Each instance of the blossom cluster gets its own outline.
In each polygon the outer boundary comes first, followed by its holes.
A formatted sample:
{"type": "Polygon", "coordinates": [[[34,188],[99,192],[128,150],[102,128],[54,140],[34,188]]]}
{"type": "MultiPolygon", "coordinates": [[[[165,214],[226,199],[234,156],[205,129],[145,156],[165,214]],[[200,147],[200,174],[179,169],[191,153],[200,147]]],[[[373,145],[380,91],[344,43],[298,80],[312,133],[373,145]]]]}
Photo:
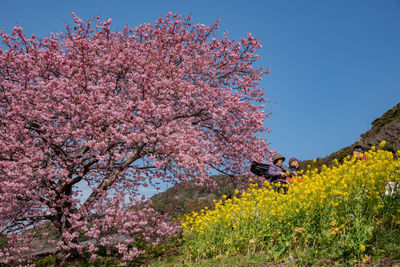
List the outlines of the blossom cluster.
{"type": "MultiPolygon", "coordinates": [[[[121,31],[112,31],[111,19],[102,22],[98,16],[85,22],[73,14],[74,24],[67,27],[65,32],[55,33],[40,39],[33,35],[28,37],[18,25],[10,35],[0,30],[1,44],[0,49],[0,231],[8,242],[8,247],[0,250],[1,261],[12,263],[16,259],[31,255],[30,241],[36,239],[27,233],[33,228],[37,230],[51,226],[61,238],[49,235],[50,241],[55,242],[61,261],[80,255],[85,248],[79,241],[83,238],[97,238],[107,236],[101,242],[113,238],[112,233],[124,236],[144,232],[143,241],[152,243],[177,229],[163,221],[164,217],[152,210],[132,211],[122,202],[131,201],[130,205],[135,206],[134,201],[140,198],[140,187],[152,184],[186,181],[194,178],[202,182],[209,180],[209,169],[215,169],[238,176],[247,172],[245,166],[248,161],[269,153],[267,142],[257,134],[267,132],[262,123],[270,115],[263,112],[263,88],[258,87],[258,83],[268,70],[253,67],[260,56],[256,53],[262,45],[251,34],[237,41],[229,39],[226,35],[217,38],[218,21],[210,26],[192,23],[190,17],[182,17],[171,13],[159,18],[154,24],[143,24],[133,28],[127,26],[121,31]],[[84,200],[81,189],[83,185],[89,188],[89,196],[84,200]]],[[[127,260],[141,253],[134,249],[136,239],[129,237],[122,241],[114,239],[112,243],[127,260]]],[[[96,253],[91,245],[90,252],[96,253]]]]}

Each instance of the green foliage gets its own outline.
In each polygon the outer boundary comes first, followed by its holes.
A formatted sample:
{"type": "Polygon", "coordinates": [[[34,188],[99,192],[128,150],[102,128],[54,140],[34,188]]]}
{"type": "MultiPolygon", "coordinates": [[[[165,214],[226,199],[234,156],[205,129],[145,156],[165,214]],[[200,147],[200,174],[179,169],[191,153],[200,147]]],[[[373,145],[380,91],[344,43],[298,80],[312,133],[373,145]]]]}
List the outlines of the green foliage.
{"type": "Polygon", "coordinates": [[[211,200],[207,200],[209,199],[203,200],[196,199],[194,200],[193,200],[184,204],[184,209],[185,213],[198,212],[206,207],[207,207],[211,209],[214,207],[214,202],[211,200]]]}
{"type": "Polygon", "coordinates": [[[47,267],[54,266],[56,262],[56,256],[48,256],[34,262],[35,266],[36,267],[47,267]]]}
{"type": "Polygon", "coordinates": [[[153,208],[162,213],[166,213],[175,218],[187,213],[194,211],[199,211],[205,207],[211,208],[213,205],[213,200],[219,199],[224,195],[231,196],[233,193],[236,185],[232,183],[230,177],[223,175],[215,175],[211,177],[219,187],[215,188],[207,185],[195,185],[196,181],[190,181],[186,183],[182,183],[170,188],[164,192],[154,195],[151,199],[153,208]]]}
{"type": "MultiPolygon", "coordinates": [[[[185,262],[182,257],[178,256],[173,257],[166,259],[153,262],[148,267],[177,267],[190,266],[201,267],[230,266],[266,266],[266,262],[269,262],[269,257],[264,253],[258,253],[254,253],[246,255],[237,255],[233,256],[221,255],[211,259],[203,259],[196,262],[185,262]]],[[[281,264],[283,266],[288,266],[292,265],[290,261],[281,264]]],[[[277,262],[274,266],[278,266],[277,262]]]]}
{"type": "MultiPolygon", "coordinates": [[[[65,267],[71,267],[69,266],[80,267],[109,267],[120,266],[120,262],[119,262],[118,258],[117,258],[113,256],[100,256],[94,261],[89,261],[88,259],[84,258],[67,263],[65,267]]],[[[46,267],[55,266],[56,260],[56,256],[49,256],[44,258],[43,258],[34,262],[35,266],[38,267],[46,267]]],[[[136,265],[132,265],[130,266],[134,266],[136,265]]]]}
{"type": "Polygon", "coordinates": [[[8,245],[8,239],[6,237],[2,236],[0,236],[0,248],[7,247],[8,245]]]}

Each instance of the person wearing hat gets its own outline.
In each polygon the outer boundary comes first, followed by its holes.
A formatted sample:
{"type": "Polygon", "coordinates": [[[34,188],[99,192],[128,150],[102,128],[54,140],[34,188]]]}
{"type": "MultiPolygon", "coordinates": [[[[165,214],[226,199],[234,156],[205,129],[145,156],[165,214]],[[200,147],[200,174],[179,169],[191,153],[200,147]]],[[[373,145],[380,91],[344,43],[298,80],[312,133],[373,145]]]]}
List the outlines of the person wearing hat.
{"type": "Polygon", "coordinates": [[[298,176],[299,166],[299,160],[296,158],[293,157],[289,159],[289,165],[288,169],[290,173],[290,177],[286,178],[286,180],[290,183],[292,183],[292,180],[294,179],[298,182],[302,182],[302,179],[300,178],[298,178],[295,176],[298,176]]]}
{"type": "Polygon", "coordinates": [[[272,186],[273,189],[277,192],[286,194],[288,189],[287,184],[286,178],[287,178],[286,172],[290,171],[285,167],[283,165],[284,160],[285,162],[285,157],[278,153],[275,153],[272,159],[272,163],[269,168],[268,171],[268,180],[272,186]]]}
{"type": "Polygon", "coordinates": [[[353,147],[352,152],[356,154],[358,156],[362,154],[364,154],[364,150],[362,146],[358,145],[357,145],[353,147]]]}
{"type": "Polygon", "coordinates": [[[282,165],[285,160],[285,157],[278,153],[275,153],[272,159],[272,163],[273,163],[269,168],[268,173],[270,177],[270,182],[286,182],[286,171],[289,171],[282,165]]]}
{"type": "Polygon", "coordinates": [[[361,160],[366,161],[366,158],[364,154],[364,148],[362,146],[358,145],[354,146],[352,150],[352,154],[357,158],[361,160]]]}
{"type": "Polygon", "coordinates": [[[299,167],[299,160],[296,158],[293,157],[289,159],[289,166],[288,168],[291,174],[291,176],[296,176],[298,175],[299,167]]]}

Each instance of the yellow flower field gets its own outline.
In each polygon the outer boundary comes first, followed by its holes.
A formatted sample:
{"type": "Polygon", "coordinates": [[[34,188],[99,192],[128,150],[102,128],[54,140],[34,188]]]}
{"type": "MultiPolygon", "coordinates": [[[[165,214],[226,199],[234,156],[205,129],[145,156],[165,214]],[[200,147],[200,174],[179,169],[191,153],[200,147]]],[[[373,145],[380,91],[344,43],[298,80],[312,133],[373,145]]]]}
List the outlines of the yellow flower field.
{"type": "Polygon", "coordinates": [[[400,181],[400,151],[395,155],[385,150],[377,150],[373,147],[370,151],[366,152],[364,159],[348,156],[343,163],[334,162],[332,167],[323,166],[321,170],[306,170],[299,178],[302,182],[293,181],[289,186],[287,194],[280,194],[271,189],[268,183],[262,185],[252,184],[247,191],[240,193],[236,190],[234,199],[220,199],[212,210],[205,209],[200,212],[184,216],[182,220],[183,232],[183,250],[188,259],[192,261],[202,258],[210,258],[222,255],[246,254],[261,251],[269,255],[270,261],[278,261],[288,257],[308,262],[327,255],[334,255],[349,262],[362,261],[370,253],[379,254],[379,235],[380,231],[400,235],[400,196],[396,195],[400,181]],[[388,191],[388,182],[395,186],[388,191]]]}

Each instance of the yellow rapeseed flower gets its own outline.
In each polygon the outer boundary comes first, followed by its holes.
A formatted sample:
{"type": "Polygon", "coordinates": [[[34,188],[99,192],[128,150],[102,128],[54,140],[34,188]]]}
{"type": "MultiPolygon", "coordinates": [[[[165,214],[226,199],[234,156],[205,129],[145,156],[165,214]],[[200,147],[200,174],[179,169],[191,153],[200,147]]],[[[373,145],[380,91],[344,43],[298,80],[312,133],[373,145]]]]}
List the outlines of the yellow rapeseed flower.
{"type": "Polygon", "coordinates": [[[386,145],[386,141],[384,140],[380,142],[379,147],[382,148],[386,145]]]}
{"type": "MultiPolygon", "coordinates": [[[[373,150],[365,153],[367,161],[358,160],[348,156],[341,164],[335,159],[333,167],[322,166],[320,173],[315,169],[306,170],[306,174],[299,176],[302,182],[290,184],[287,194],[278,194],[267,181],[260,185],[254,184],[240,195],[238,190],[235,190],[235,196],[227,201],[225,194],[220,201],[215,201],[215,207],[199,214],[194,213],[182,216],[181,223],[189,254],[198,255],[208,254],[211,247],[219,248],[217,253],[227,253],[246,252],[247,247],[242,249],[243,240],[249,240],[259,234],[267,238],[265,242],[273,244],[281,237],[291,235],[294,231],[298,237],[310,231],[309,226],[314,224],[314,215],[321,216],[320,212],[330,212],[326,222],[325,231],[331,234],[331,238],[337,238],[341,234],[346,233],[350,221],[354,222],[354,218],[344,211],[354,208],[354,203],[363,203],[374,206],[371,210],[378,211],[383,208],[382,197],[386,183],[390,181],[400,181],[400,158],[394,158],[391,152],[380,150],[373,150]]],[[[359,249],[364,252],[367,248],[362,244],[359,249]]],[[[258,246],[259,238],[254,244],[258,246]]],[[[396,211],[400,213],[400,209],[396,211]]]]}

